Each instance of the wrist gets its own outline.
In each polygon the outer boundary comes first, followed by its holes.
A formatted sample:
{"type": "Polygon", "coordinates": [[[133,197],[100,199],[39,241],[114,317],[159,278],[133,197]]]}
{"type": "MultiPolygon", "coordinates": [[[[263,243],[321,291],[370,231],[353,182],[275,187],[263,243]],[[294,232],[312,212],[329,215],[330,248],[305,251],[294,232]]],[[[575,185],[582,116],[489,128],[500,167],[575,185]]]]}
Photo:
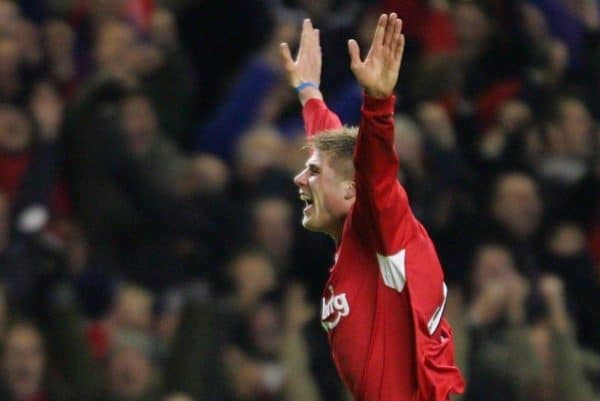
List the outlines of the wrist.
{"type": "Polygon", "coordinates": [[[385,92],[372,89],[364,88],[364,92],[370,97],[377,99],[385,99],[391,97],[393,94],[393,92],[387,93],[385,92]]]}
{"type": "Polygon", "coordinates": [[[301,89],[302,90],[297,91],[299,100],[304,107],[305,103],[312,99],[316,98],[317,99],[323,100],[323,96],[320,90],[315,86],[307,86],[301,89]]]}
{"type": "Polygon", "coordinates": [[[294,90],[298,93],[310,88],[317,89],[318,91],[319,87],[319,83],[311,81],[300,81],[295,87],[294,85],[294,90]]]}

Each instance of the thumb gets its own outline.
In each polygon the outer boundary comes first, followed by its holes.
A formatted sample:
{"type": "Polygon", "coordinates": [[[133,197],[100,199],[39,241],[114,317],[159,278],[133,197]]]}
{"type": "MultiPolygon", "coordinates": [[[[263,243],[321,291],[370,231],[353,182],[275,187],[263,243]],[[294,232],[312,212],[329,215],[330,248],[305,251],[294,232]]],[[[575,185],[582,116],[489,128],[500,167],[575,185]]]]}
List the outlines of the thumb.
{"type": "Polygon", "coordinates": [[[362,62],[360,58],[360,50],[358,44],[354,39],[350,39],[348,42],[348,48],[350,56],[351,62],[351,68],[353,69],[355,68],[362,62]]]}
{"type": "Polygon", "coordinates": [[[291,52],[287,43],[281,43],[280,46],[280,57],[285,68],[289,70],[293,67],[294,62],[291,55],[291,52]]]}

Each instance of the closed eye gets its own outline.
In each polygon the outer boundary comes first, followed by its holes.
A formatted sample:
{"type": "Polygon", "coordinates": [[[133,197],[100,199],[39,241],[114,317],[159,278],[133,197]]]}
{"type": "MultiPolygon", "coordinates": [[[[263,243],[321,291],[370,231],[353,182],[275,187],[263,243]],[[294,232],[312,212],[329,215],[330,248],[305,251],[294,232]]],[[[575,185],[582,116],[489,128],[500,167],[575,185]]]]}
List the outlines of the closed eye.
{"type": "Polygon", "coordinates": [[[308,170],[311,175],[315,175],[320,173],[320,168],[317,166],[312,164],[308,166],[308,170]]]}

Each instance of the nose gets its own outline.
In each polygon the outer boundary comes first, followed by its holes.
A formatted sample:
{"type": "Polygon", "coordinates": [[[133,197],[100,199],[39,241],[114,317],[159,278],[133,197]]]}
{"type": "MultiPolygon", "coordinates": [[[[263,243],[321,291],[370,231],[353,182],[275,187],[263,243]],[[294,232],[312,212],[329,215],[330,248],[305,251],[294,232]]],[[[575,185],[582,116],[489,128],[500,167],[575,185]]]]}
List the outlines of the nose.
{"type": "Polygon", "coordinates": [[[306,176],[307,178],[307,173],[308,169],[304,169],[294,177],[294,182],[298,187],[305,186],[307,185],[306,176]]]}

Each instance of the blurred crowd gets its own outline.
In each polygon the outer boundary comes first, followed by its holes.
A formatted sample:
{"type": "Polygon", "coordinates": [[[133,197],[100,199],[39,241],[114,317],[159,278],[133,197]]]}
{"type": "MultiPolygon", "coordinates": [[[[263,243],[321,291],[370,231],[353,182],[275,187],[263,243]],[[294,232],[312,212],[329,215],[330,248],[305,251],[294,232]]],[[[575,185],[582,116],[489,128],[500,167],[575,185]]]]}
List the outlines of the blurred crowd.
{"type": "Polygon", "coordinates": [[[446,314],[454,327],[458,361],[468,381],[465,401],[591,401],[600,399],[600,85],[600,6],[597,0],[227,0],[0,0],[0,401],[110,400],[119,401],[262,400],[303,401],[346,400],[347,396],[332,365],[326,338],[319,325],[320,294],[332,262],[333,242],[324,236],[305,232],[300,228],[300,203],[291,177],[303,166],[306,155],[299,103],[286,81],[277,56],[279,42],[297,44],[301,21],[308,16],[321,31],[324,65],[321,88],[330,107],[349,125],[358,123],[362,94],[350,72],[345,40],[354,37],[366,48],[379,12],[395,11],[404,19],[407,47],[397,95],[396,146],[402,165],[399,177],[409,193],[413,210],[428,229],[438,249],[450,290],[446,314]]]}

